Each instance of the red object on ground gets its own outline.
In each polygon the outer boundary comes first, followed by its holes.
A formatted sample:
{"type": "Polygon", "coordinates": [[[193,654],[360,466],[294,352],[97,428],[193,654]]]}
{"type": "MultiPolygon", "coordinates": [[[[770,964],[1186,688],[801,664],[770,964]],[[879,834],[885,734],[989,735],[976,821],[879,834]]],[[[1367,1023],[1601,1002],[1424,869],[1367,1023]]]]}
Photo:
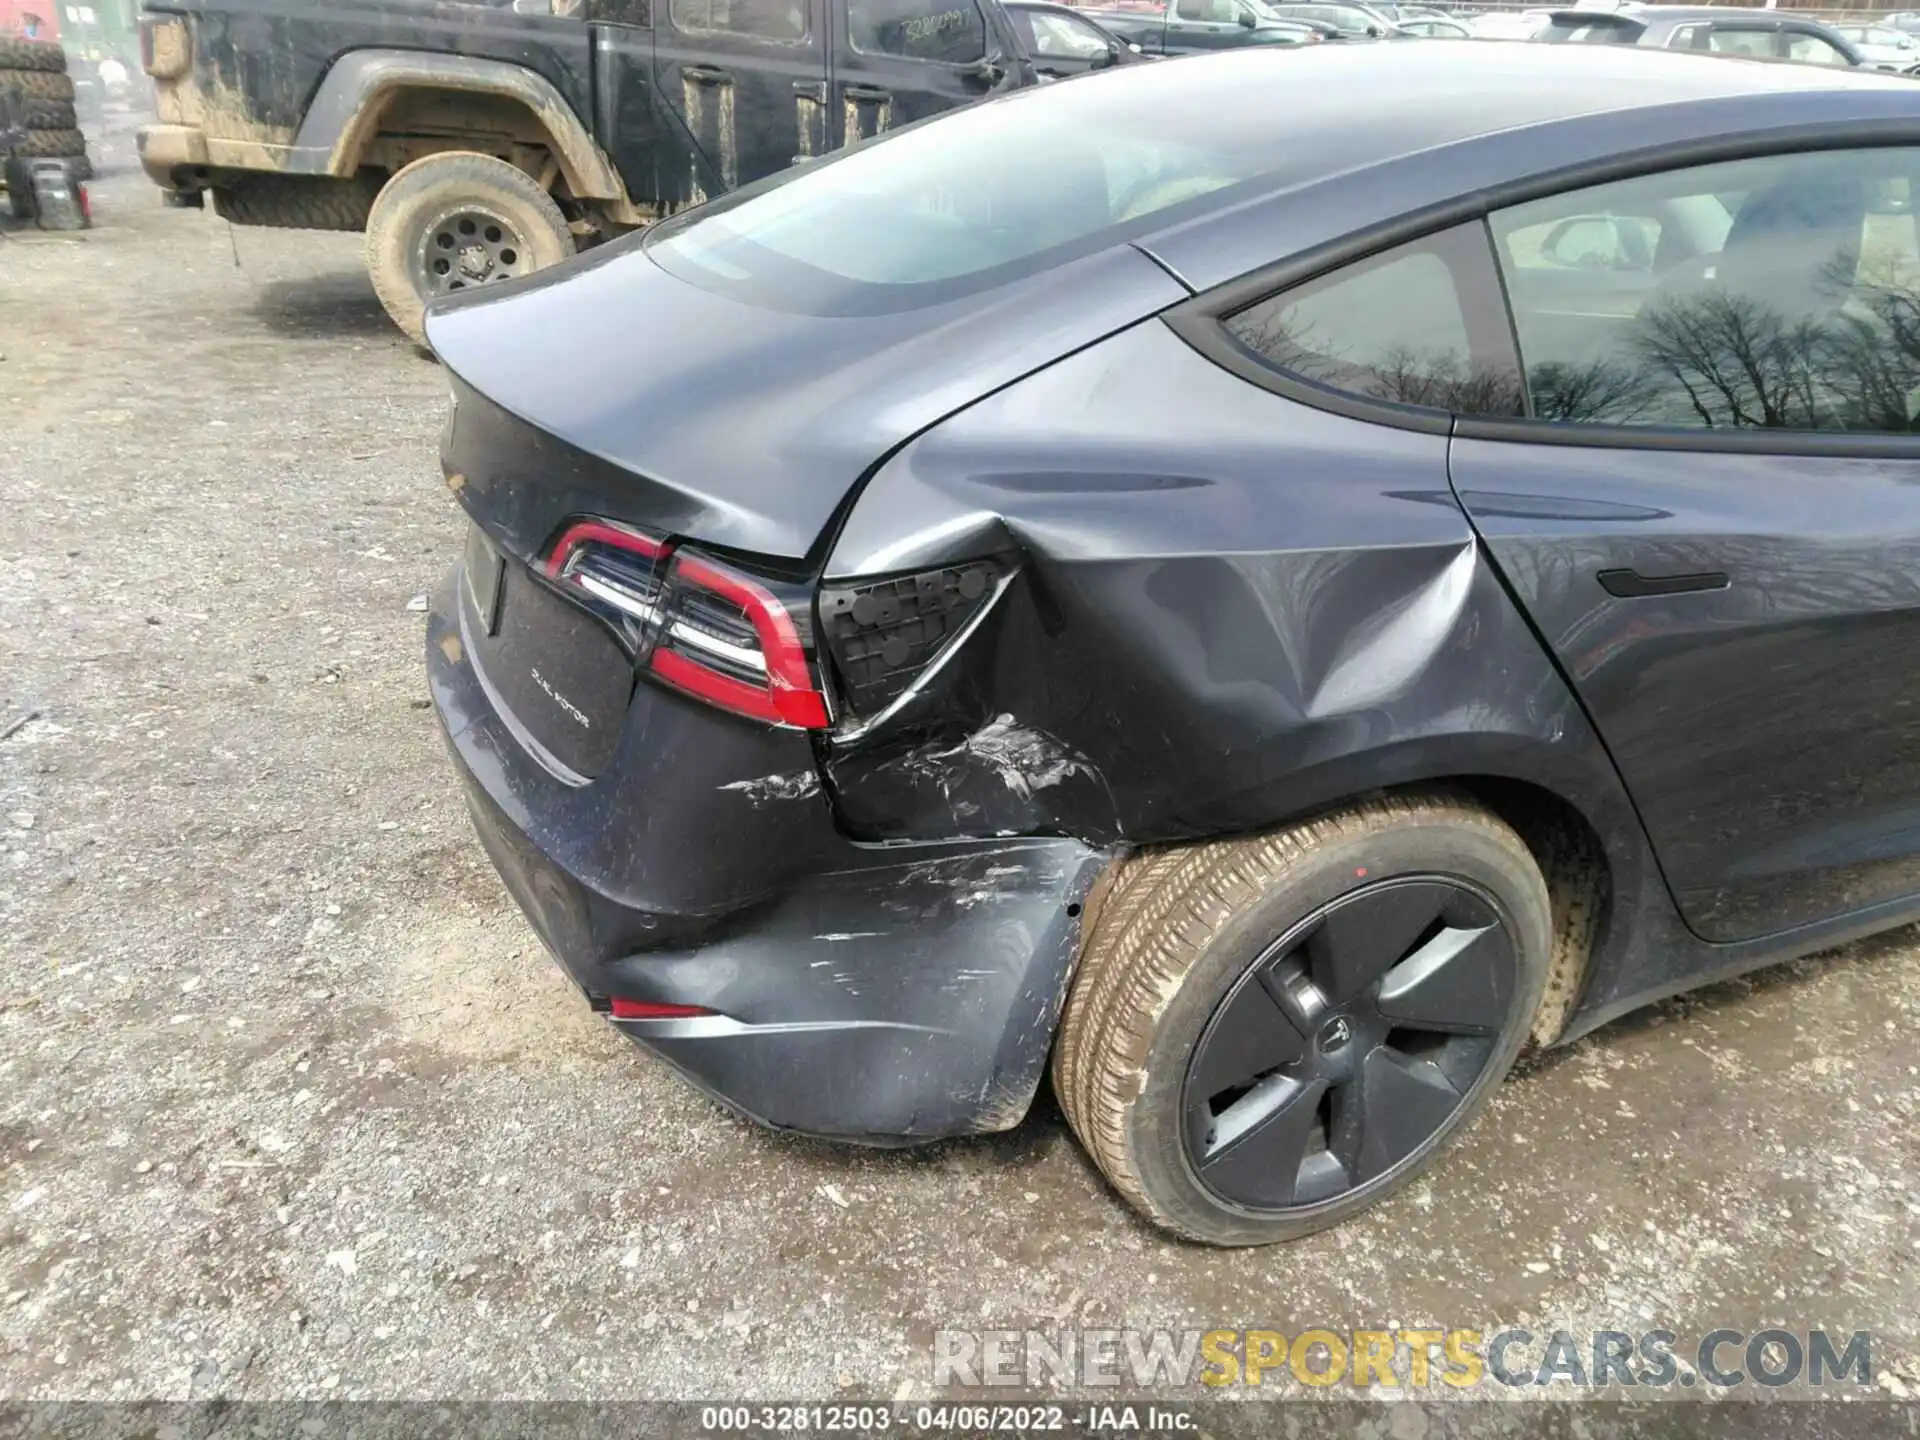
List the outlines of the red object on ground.
{"type": "Polygon", "coordinates": [[[59,40],[58,7],[54,0],[0,0],[0,33],[23,36],[28,32],[28,16],[37,18],[38,26],[34,39],[59,40]]]}

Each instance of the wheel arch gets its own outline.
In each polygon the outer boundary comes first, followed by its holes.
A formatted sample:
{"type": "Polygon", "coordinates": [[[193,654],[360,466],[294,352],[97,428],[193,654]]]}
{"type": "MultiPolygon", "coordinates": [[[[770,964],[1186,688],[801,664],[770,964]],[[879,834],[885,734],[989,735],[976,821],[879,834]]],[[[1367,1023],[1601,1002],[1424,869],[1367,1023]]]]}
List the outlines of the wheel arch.
{"type": "Polygon", "coordinates": [[[1518,833],[1540,867],[1548,888],[1554,935],[1545,991],[1532,1025],[1531,1042],[1537,1049],[1551,1046],[1562,1036],[1585,994],[1587,982],[1617,903],[1614,866],[1598,827],[1578,805],[1544,784],[1500,775],[1453,776],[1452,782],[1518,833]]]}
{"type": "Polygon", "coordinates": [[[379,132],[383,118],[408,97],[424,94],[485,97],[518,107],[544,136],[573,196],[582,199],[627,203],[627,192],[610,160],[551,82],[526,67],[505,61],[411,51],[363,49],[341,56],[328,71],[307,111],[295,142],[291,169],[343,178],[353,176],[379,132]]]}
{"type": "MultiPolygon", "coordinates": [[[[1552,911],[1553,943],[1545,992],[1531,1028],[1530,1043],[1536,1049],[1550,1048],[1565,1034],[1587,996],[1599,956],[1621,934],[1616,916],[1633,913],[1648,877],[1631,835],[1621,836],[1616,827],[1637,821],[1605,804],[1604,794],[1574,796],[1578,787],[1549,781],[1513,765],[1450,766],[1436,755],[1432,764],[1407,766],[1403,757],[1393,765],[1387,783],[1347,787],[1326,793],[1308,807],[1277,817],[1268,829],[1288,828],[1314,816],[1337,812],[1376,796],[1426,795],[1452,790],[1473,801],[1510,827],[1532,854],[1546,882],[1552,911]]],[[[1096,913],[1122,863],[1132,864],[1168,846],[1148,844],[1126,852],[1103,875],[1088,903],[1089,916],[1096,913]]]]}

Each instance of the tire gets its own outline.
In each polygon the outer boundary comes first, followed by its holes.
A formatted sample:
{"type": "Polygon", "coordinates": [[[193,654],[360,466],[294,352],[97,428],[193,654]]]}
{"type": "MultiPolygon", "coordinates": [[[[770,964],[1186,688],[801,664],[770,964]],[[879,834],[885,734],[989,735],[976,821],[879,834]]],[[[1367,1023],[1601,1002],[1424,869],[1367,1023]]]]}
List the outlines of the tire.
{"type": "Polygon", "coordinates": [[[86,149],[85,136],[77,129],[26,130],[24,137],[15,148],[14,153],[22,158],[67,158],[84,157],[86,149]]]}
{"type": "Polygon", "coordinates": [[[417,344],[424,345],[424,307],[436,294],[478,286],[544,269],[576,252],[566,219],[550,196],[524,171],[493,157],[471,152],[443,152],[416,161],[394,174],[376,199],[366,229],[366,261],[376,292],[395,323],[417,344]]]}
{"type": "Polygon", "coordinates": [[[9,94],[18,101],[47,100],[73,102],[76,92],[74,82],[69,75],[62,73],[35,72],[0,69],[0,94],[9,94]]]}
{"type": "Polygon", "coordinates": [[[1232,1247],[1295,1239],[1347,1220],[1413,1181],[1484,1105],[1526,1042],[1542,992],[1554,935],[1547,887],[1527,847],[1507,825],[1463,796],[1440,792],[1378,797],[1269,834],[1151,851],[1124,861],[1091,926],[1066,1006],[1054,1058],[1054,1089],[1073,1129],[1113,1187],[1154,1224],[1186,1238],[1232,1247]]]}
{"type": "Polygon", "coordinates": [[[69,65],[64,50],[58,42],[34,40],[13,36],[0,36],[0,70],[57,73],[65,73],[69,65]]]}
{"type": "Polygon", "coordinates": [[[20,101],[16,111],[19,124],[28,129],[70,130],[79,128],[74,102],[68,101],[33,99],[20,101]]]}

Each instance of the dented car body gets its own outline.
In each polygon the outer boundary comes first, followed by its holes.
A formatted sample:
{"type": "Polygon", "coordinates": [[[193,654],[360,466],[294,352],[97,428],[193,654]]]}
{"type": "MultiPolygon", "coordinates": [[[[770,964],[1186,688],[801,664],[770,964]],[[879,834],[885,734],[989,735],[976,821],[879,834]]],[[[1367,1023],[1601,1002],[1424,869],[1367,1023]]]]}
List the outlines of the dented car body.
{"type": "Polygon", "coordinates": [[[1777,736],[1750,686],[1740,774],[1705,774],[1698,754],[1717,717],[1695,704],[1691,775],[1656,765],[1650,790],[1620,760],[1680,707],[1670,661],[1676,646],[1704,679],[1793,655],[1811,615],[1845,611],[1837,591],[1794,612],[1711,613],[1727,592],[1610,590],[1597,573],[1720,569],[1702,489],[1808,463],[1711,446],[1581,449],[1529,415],[1475,437],[1445,403],[1381,403],[1275,370],[1234,342],[1221,317],[1430,232],[1483,224],[1489,209],[1693,156],[1695,161],[1920,127],[1894,88],[1640,54],[1559,60],[1543,47],[1481,47],[1475,106],[1454,104],[1464,62],[1452,46],[1237,54],[1126,71],[991,102],[694,212],[532,281],[436,310],[427,331],[455,381],[443,463],[475,536],[433,608],[427,650],[433,694],[486,847],[516,899],[575,982],[631,1036],[761,1122],[880,1143],[1007,1128],[1024,1113],[1042,1074],[1081,938],[1116,856],[1195,840],[1256,833],[1376,791],[1444,782],[1470,793],[1532,838],[1554,893],[1579,884],[1600,916],[1590,944],[1556,955],[1536,1038],[1559,1041],[1685,985],[1830,943],[1913,912],[1912,888],[1867,890],[1891,831],[1849,852],[1842,804],[1808,735],[1777,736]],[[1211,136],[1194,95],[1234,107],[1236,136],[1211,136]],[[1793,904],[1745,904],[1756,884],[1795,891],[1793,904]],[[1360,118],[1342,100],[1360,84],[1383,98],[1360,118]],[[907,202],[927,184],[951,196],[947,210],[907,202]]]}

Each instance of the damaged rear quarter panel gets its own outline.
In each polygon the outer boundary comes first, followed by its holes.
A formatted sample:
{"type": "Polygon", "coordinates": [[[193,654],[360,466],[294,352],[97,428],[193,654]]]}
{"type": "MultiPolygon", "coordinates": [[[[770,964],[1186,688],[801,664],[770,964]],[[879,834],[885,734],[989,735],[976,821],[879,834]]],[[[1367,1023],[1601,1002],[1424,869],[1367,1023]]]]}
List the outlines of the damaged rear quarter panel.
{"type": "Polygon", "coordinates": [[[829,746],[824,773],[842,825],[856,837],[911,838],[1006,833],[1071,835],[1094,844],[1178,839],[1257,829],[1362,790],[1445,774],[1519,774],[1571,795],[1607,789],[1590,730],[1491,571],[1447,485],[1446,436],[1381,427],[1306,407],[1220,371],[1153,319],[1091,347],[965,410],[906,447],[877,474],[851,512],[828,566],[829,580],[925,567],[998,551],[1019,567],[987,618],[893,720],[829,746]]]}

